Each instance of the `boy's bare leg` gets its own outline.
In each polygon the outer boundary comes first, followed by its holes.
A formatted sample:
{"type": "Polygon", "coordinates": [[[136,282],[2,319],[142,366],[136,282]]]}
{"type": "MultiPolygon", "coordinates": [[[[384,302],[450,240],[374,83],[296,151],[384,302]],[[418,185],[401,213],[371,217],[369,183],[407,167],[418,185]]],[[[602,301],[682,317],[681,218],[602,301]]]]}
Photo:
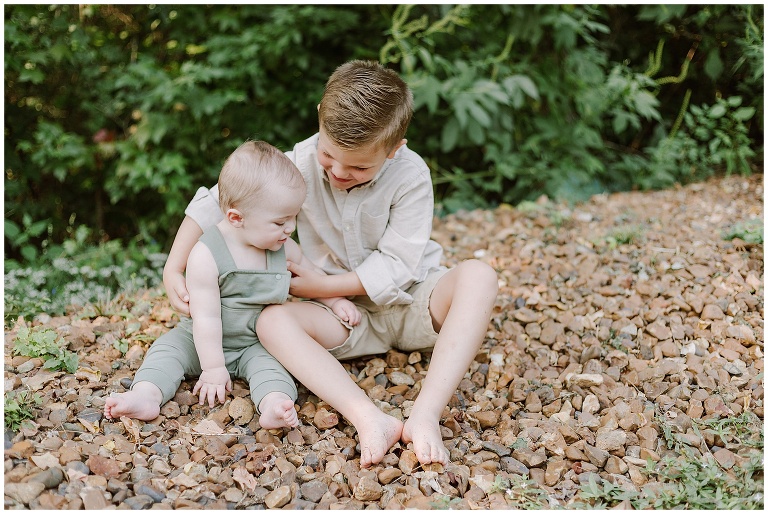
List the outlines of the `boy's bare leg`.
{"type": "Polygon", "coordinates": [[[130,391],[111,396],[106,399],[104,410],[104,414],[107,419],[118,419],[123,416],[140,420],[147,421],[154,419],[159,415],[163,398],[162,393],[158,386],[150,382],[142,381],[135,384],[130,391]]]}
{"type": "Polygon", "coordinates": [[[273,429],[287,427],[294,427],[298,426],[298,416],[294,407],[294,401],[285,393],[275,391],[269,393],[263,397],[259,404],[259,412],[261,412],[259,419],[259,424],[262,428],[269,429],[273,429]]]}
{"type": "Polygon", "coordinates": [[[498,291],[498,281],[495,271],[489,266],[479,261],[471,260],[462,263],[444,275],[435,286],[430,299],[430,310],[435,327],[439,334],[435,345],[427,374],[423,381],[421,390],[413,406],[410,417],[405,423],[402,436],[404,441],[413,443],[414,452],[422,465],[432,462],[449,463],[449,454],[442,440],[439,424],[441,415],[476,354],[486,334],[491,313],[498,291]]]}
{"type": "Polygon", "coordinates": [[[324,309],[316,305],[297,302],[267,307],[261,314],[257,322],[257,333],[262,344],[297,380],[339,412],[355,426],[360,440],[360,466],[364,468],[381,461],[386,453],[401,438],[402,424],[398,419],[382,413],[351,378],[338,360],[326,350],[341,345],[348,336],[348,330],[324,309]]]}

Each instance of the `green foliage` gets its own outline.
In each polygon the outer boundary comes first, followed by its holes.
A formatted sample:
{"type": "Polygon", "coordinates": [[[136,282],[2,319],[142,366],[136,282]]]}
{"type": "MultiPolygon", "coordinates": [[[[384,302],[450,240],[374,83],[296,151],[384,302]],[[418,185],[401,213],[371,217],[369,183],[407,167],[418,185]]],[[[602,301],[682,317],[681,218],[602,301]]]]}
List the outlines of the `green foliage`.
{"type": "Polygon", "coordinates": [[[515,475],[508,477],[496,476],[493,486],[492,491],[503,491],[514,507],[519,509],[532,510],[548,509],[557,504],[556,500],[550,500],[549,494],[539,486],[537,482],[527,476],[515,475]]]}
{"type": "Polygon", "coordinates": [[[752,448],[745,454],[739,452],[743,458],[741,463],[725,470],[708,450],[701,454],[692,450],[688,441],[677,433],[673,427],[660,416],[655,417],[667,446],[678,456],[666,456],[658,462],[649,461],[644,473],[657,483],[652,487],[645,487],[638,491],[631,491],[603,479],[599,483],[593,479],[581,487],[579,498],[587,503],[577,502],[574,507],[604,509],[614,507],[623,501],[629,501],[633,509],[672,509],[701,510],[764,509],[763,473],[764,468],[762,451],[763,445],[762,421],[752,412],[744,412],[740,416],[718,419],[692,420],[695,431],[708,430],[716,434],[727,448],[752,448]]]}
{"type": "Polygon", "coordinates": [[[42,397],[37,393],[32,394],[31,391],[6,391],[4,394],[4,426],[10,430],[15,431],[19,428],[25,420],[34,419],[34,408],[38,406],[42,403],[42,397]]]}
{"type": "Polygon", "coordinates": [[[740,239],[746,243],[751,244],[763,244],[764,240],[764,227],[762,221],[758,219],[751,220],[735,223],[732,227],[723,234],[723,238],[729,240],[736,238],[740,239]]]}
{"type": "Polygon", "coordinates": [[[72,231],[72,236],[61,244],[48,246],[44,254],[34,262],[29,264],[6,260],[6,272],[4,276],[4,316],[6,323],[20,316],[30,319],[41,311],[54,316],[64,314],[70,306],[103,305],[119,291],[128,292],[157,286],[162,280],[162,269],[167,255],[158,252],[158,244],[148,244],[141,247],[135,239],[125,246],[119,239],[93,245],[89,243],[90,229],[82,225],[72,231]]]}
{"type": "Polygon", "coordinates": [[[53,329],[30,329],[26,327],[21,327],[13,343],[12,354],[30,357],[41,357],[44,361],[44,369],[65,370],[70,373],[77,371],[78,361],[77,354],[65,349],[65,344],[53,329]]]}
{"type": "Polygon", "coordinates": [[[353,58],[378,59],[399,71],[414,90],[416,111],[408,135],[409,145],[425,157],[433,171],[437,198],[445,211],[533,200],[542,195],[576,202],[596,193],[639,188],[657,188],[704,178],[716,173],[748,173],[761,166],[763,147],[763,5],[493,5],[9,5],[5,14],[6,131],[5,180],[6,255],[19,263],[31,263],[68,238],[75,224],[90,227],[89,243],[118,239],[157,242],[167,250],[195,188],[213,184],[224,158],[246,138],[264,139],[285,150],[318,130],[316,108],[328,75],[342,62],[353,58]]]}

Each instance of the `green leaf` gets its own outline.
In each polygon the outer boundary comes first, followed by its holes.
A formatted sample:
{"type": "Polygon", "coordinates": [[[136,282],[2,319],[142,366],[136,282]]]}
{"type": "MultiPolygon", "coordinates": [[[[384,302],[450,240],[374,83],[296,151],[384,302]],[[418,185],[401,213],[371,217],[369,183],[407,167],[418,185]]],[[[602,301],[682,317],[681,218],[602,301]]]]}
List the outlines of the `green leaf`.
{"type": "Polygon", "coordinates": [[[733,117],[740,121],[745,121],[750,119],[754,116],[755,112],[755,108],[751,107],[743,107],[738,109],[733,112],[733,117]]]}
{"type": "Polygon", "coordinates": [[[724,69],[724,66],[716,47],[707,55],[704,65],[704,70],[707,75],[713,80],[717,80],[721,75],[724,69]]]}
{"type": "Polygon", "coordinates": [[[724,105],[720,103],[718,103],[711,108],[708,113],[708,116],[713,119],[718,119],[725,115],[726,109],[724,105]]]}
{"type": "Polygon", "coordinates": [[[458,121],[456,118],[450,118],[446,124],[443,127],[441,135],[441,147],[443,152],[449,152],[455,148],[458,140],[460,129],[458,121]]]}

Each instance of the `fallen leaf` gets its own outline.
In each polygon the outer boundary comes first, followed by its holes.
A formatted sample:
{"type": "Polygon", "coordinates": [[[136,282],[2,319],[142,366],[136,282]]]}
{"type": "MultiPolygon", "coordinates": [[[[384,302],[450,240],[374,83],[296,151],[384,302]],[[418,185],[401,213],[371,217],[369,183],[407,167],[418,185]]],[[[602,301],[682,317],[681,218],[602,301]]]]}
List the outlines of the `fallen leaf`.
{"type": "Polygon", "coordinates": [[[90,382],[99,382],[101,378],[101,370],[85,367],[79,367],[75,373],[75,377],[81,380],[87,380],[90,382]]]}
{"type": "Polygon", "coordinates": [[[133,438],[133,442],[138,442],[142,439],[140,433],[140,427],[137,421],[131,418],[124,416],[119,417],[125,428],[133,438]]]}
{"type": "Polygon", "coordinates": [[[241,466],[235,469],[232,474],[232,479],[236,481],[244,490],[248,490],[253,492],[258,485],[258,480],[243,467],[241,466]]]}
{"type": "Polygon", "coordinates": [[[223,429],[213,420],[208,419],[204,419],[192,428],[193,432],[202,435],[219,435],[224,433],[223,429]]]}

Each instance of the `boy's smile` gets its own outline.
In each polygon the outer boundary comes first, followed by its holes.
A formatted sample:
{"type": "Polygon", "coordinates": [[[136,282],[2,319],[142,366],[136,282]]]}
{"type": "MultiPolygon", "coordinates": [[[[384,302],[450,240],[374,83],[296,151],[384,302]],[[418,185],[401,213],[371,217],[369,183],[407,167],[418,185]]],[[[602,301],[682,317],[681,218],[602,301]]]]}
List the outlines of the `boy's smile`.
{"type": "Polygon", "coordinates": [[[405,138],[389,152],[371,145],[351,150],[342,149],[334,145],[321,128],[319,132],[319,138],[317,148],[317,159],[325,171],[328,179],[332,186],[338,189],[346,190],[371,181],[381,169],[387,158],[393,158],[395,152],[406,142],[405,138]]]}

